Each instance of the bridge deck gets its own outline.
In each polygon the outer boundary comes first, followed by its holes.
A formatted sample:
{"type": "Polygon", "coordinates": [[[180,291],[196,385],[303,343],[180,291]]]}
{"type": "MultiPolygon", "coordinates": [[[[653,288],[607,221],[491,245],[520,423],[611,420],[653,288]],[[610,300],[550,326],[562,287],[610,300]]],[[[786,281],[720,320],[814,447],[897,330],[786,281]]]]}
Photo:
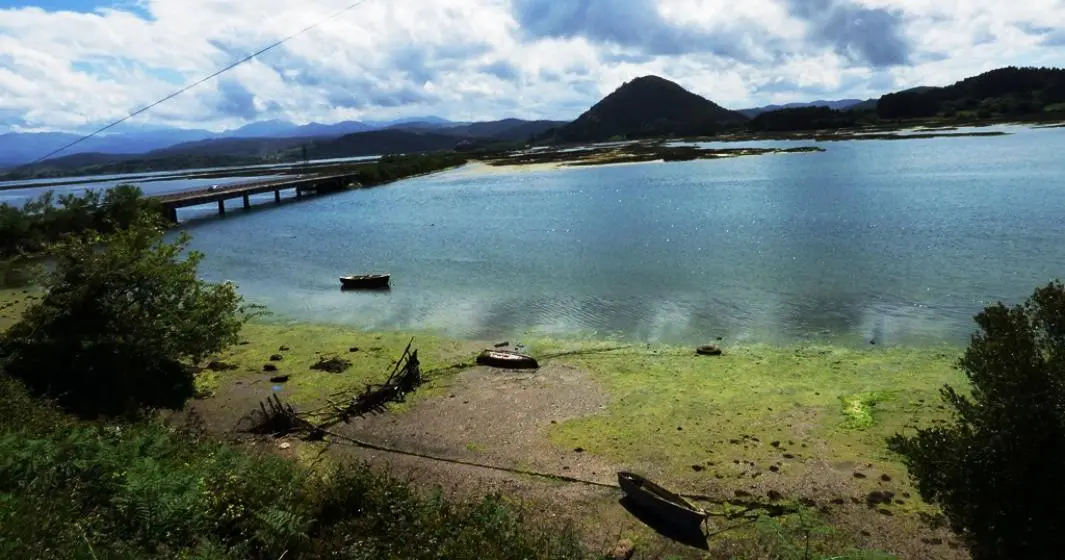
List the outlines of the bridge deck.
{"type": "Polygon", "coordinates": [[[293,188],[309,190],[313,190],[317,185],[350,178],[354,180],[355,175],[350,173],[327,175],[316,175],[259,181],[228,183],[222,185],[216,190],[201,189],[199,190],[153,196],[166,208],[173,209],[212,203],[239,197],[293,188]]]}

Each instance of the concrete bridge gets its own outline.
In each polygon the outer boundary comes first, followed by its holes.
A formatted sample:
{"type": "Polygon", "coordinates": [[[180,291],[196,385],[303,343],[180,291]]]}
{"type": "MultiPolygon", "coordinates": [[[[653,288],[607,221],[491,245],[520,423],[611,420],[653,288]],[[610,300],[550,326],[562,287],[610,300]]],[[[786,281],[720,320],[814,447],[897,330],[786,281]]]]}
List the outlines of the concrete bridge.
{"type": "Polygon", "coordinates": [[[354,184],[358,184],[356,173],[327,175],[299,175],[278,179],[259,181],[228,183],[201,190],[153,196],[161,204],[164,215],[172,222],[177,223],[177,209],[217,202],[219,215],[224,215],[226,210],[224,204],[226,200],[242,198],[245,210],[251,207],[250,195],[273,192],[276,204],[281,202],[281,191],[294,188],[297,198],[308,192],[324,193],[343,190],[354,184]]]}

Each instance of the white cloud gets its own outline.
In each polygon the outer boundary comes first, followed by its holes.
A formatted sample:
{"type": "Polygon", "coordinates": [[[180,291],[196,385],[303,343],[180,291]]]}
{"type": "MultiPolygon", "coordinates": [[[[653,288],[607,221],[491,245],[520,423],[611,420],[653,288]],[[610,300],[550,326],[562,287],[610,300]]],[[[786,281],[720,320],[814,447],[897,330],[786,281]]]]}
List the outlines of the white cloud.
{"type": "MultiPolygon", "coordinates": [[[[728,107],[835,97],[867,97],[920,84],[942,85],[1001,65],[1058,65],[1065,29],[1065,3],[1060,0],[814,0],[571,0],[368,0],[363,5],[216,80],[189,91],[132,122],[219,129],[268,118],[322,122],[433,114],[455,119],[526,118],[571,118],[628,79],[644,74],[660,74],[728,107]]],[[[0,9],[0,120],[0,130],[84,130],[124,115],[232,61],[348,5],[352,0],[315,0],[297,4],[286,0],[141,0],[134,9],[104,8],[91,13],[51,12],[36,8],[0,9]]]]}

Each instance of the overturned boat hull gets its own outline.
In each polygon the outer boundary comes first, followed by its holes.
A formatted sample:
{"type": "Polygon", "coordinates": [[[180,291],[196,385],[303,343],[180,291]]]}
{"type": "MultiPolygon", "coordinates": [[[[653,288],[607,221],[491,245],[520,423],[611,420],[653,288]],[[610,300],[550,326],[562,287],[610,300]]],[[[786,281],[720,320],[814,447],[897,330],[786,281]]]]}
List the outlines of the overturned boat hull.
{"type": "Polygon", "coordinates": [[[619,485],[633,503],[642,509],[678,526],[692,526],[699,527],[706,518],[706,512],[694,505],[684,498],[657,485],[637,474],[622,471],[617,473],[619,485]]]}
{"type": "Polygon", "coordinates": [[[374,275],[360,275],[344,276],[339,278],[342,289],[346,290],[367,289],[390,289],[390,275],[384,274],[376,274],[374,275]]]}

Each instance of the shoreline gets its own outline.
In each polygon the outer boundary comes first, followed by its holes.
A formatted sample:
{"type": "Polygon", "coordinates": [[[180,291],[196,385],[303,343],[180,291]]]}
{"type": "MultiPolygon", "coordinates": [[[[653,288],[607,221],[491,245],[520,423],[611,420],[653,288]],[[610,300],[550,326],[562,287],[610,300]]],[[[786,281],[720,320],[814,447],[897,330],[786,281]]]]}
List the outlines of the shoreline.
{"type": "MultiPolygon", "coordinates": [[[[933,120],[879,125],[852,129],[837,129],[767,132],[733,131],[710,137],[656,138],[625,140],[621,145],[646,142],[658,143],[671,142],[712,142],[735,143],[766,141],[806,141],[891,140],[1009,135],[1004,132],[982,132],[978,130],[967,132],[954,132],[964,129],[978,129],[994,126],[1017,126],[1032,129],[1051,129],[1065,127],[1065,122],[1059,119],[1003,120],[958,122],[933,120]]],[[[157,174],[166,173],[165,180],[192,179],[206,179],[236,176],[256,176],[274,170],[255,167],[271,164],[262,162],[251,162],[246,164],[229,166],[210,171],[175,168],[148,168],[134,172],[130,180],[152,180],[157,174]]],[[[92,181],[94,177],[113,175],[118,173],[106,172],[83,174],[73,172],[45,177],[9,178],[8,173],[0,176],[5,181],[49,181],[37,184],[21,184],[0,186],[0,190],[53,187],[74,185],[92,181]]],[[[289,173],[299,169],[300,161],[272,162],[289,173]]],[[[598,143],[571,145],[617,147],[617,142],[602,142],[598,143]]],[[[322,162],[314,167],[326,167],[338,164],[322,162]]],[[[350,162],[357,165],[365,161],[350,162]]],[[[564,148],[570,144],[555,146],[564,148]]]]}
{"type": "MultiPolygon", "coordinates": [[[[473,357],[495,344],[413,333],[427,384],[401,403],[337,428],[337,434],[383,448],[366,450],[343,445],[332,452],[333,460],[365,460],[385,470],[407,472],[418,481],[459,494],[476,495],[489,480],[513,494],[516,481],[529,486],[516,495],[604,523],[603,519],[627,519],[608,488],[592,489],[579,500],[553,497],[554,482],[529,482],[526,477],[499,472],[516,469],[610,485],[616,470],[636,470],[679,492],[730,499],[764,500],[775,493],[789,501],[813,504],[836,528],[855,535],[855,544],[914,557],[952,557],[953,550],[920,541],[947,543],[949,534],[924,528],[919,519],[936,511],[919,500],[901,462],[887,451],[884,438],[915,423],[925,424],[943,417],[938,392],[945,382],[963,388],[964,378],[953,366],[962,349],[957,347],[851,349],[824,345],[725,345],[724,357],[698,357],[692,348],[664,345],[621,345],[611,341],[524,340],[521,350],[541,360],[539,371],[498,370],[474,365],[473,357]],[[869,497],[888,490],[898,496],[898,503],[867,505],[869,497]]],[[[218,359],[239,369],[212,373],[213,396],[195,403],[194,408],[213,427],[227,429],[273,393],[300,410],[310,410],[386,377],[412,333],[368,331],[320,325],[255,322],[244,330],[243,343],[218,359]],[[352,360],[352,369],[340,375],[309,371],[309,363],[328,354],[352,360]],[[276,365],[292,379],[279,386],[268,384],[261,369],[280,348],[290,348],[276,365]]],[[[325,445],[286,438],[291,448],[283,453],[294,458],[313,456],[344,441],[333,439],[325,445]]]]}
{"type": "MultiPolygon", "coordinates": [[[[204,369],[196,378],[202,395],[187,408],[205,420],[209,432],[307,463],[359,460],[396,475],[404,473],[424,488],[438,486],[455,495],[482,496],[486,487],[543,505],[543,511],[581,517],[591,538],[603,537],[604,528],[623,526],[638,542],[654,543],[658,537],[617,506],[612,479],[616,470],[635,470],[676,491],[723,500],[766,500],[777,494],[784,503],[808,503],[831,526],[854,539],[852,545],[914,557],[963,558],[942,543],[952,542],[948,532],[926,528],[920,520],[936,511],[919,500],[901,462],[887,451],[884,438],[915,423],[926,424],[944,416],[937,393],[945,382],[964,387],[964,378],[953,366],[963,348],[945,345],[924,348],[868,347],[859,349],[819,344],[773,345],[767,344],[725,345],[723,357],[696,356],[694,348],[660,344],[625,344],[609,339],[524,338],[506,341],[541,360],[539,371],[498,370],[475,365],[474,356],[501,341],[463,340],[420,332],[372,331],[280,319],[249,322],[241,332],[241,343],[210,359],[219,367],[204,369]],[[273,394],[300,410],[311,410],[383,380],[413,336],[427,383],[405,401],[335,428],[336,434],[403,453],[358,448],[332,436],[325,443],[241,436],[233,431],[244,416],[273,394]],[[512,469],[589,481],[606,486],[560,490],[557,482],[507,472],[512,469]],[[316,371],[309,367],[327,355],[350,360],[350,369],[340,374],[316,371]],[[868,504],[870,497],[886,491],[898,497],[896,502],[868,504]],[[270,376],[291,375],[286,383],[270,383],[270,376]],[[271,363],[279,372],[263,371],[271,363]]],[[[32,302],[33,291],[0,291],[0,314],[9,317],[32,302]]]]}

